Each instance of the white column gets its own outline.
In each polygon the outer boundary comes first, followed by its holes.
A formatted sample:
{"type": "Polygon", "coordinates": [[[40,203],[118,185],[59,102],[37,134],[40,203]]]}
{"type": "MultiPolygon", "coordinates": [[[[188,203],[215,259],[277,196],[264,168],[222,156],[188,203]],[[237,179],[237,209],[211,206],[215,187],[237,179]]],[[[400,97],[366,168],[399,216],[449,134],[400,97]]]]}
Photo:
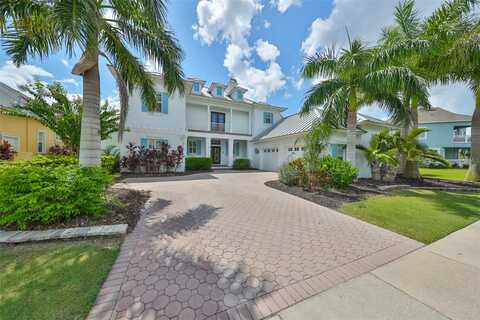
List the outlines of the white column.
{"type": "Polygon", "coordinates": [[[228,142],[228,166],[232,166],[233,164],[234,159],[233,158],[233,145],[234,141],[233,139],[229,139],[228,142]]]}
{"type": "Polygon", "coordinates": [[[233,111],[234,110],[230,109],[230,132],[233,132],[233,111]]]}
{"type": "Polygon", "coordinates": [[[210,137],[206,137],[205,140],[205,157],[211,157],[211,139],[210,137]]]}
{"type": "Polygon", "coordinates": [[[211,131],[211,116],[210,107],[208,104],[207,109],[207,130],[210,131],[211,131]]]}
{"type": "Polygon", "coordinates": [[[252,116],[252,112],[253,111],[249,110],[249,134],[253,134],[252,123],[253,125],[252,116]]]}

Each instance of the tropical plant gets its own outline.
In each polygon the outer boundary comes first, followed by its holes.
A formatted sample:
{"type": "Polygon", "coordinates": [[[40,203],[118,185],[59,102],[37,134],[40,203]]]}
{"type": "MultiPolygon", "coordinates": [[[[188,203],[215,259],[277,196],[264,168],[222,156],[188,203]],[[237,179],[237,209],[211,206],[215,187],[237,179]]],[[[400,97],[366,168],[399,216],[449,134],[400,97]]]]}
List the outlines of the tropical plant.
{"type": "Polygon", "coordinates": [[[75,154],[74,153],[74,151],[69,148],[65,146],[61,146],[57,144],[55,145],[50,147],[48,151],[48,154],[51,155],[67,155],[67,156],[75,154]]]}
{"type": "MultiPolygon", "coordinates": [[[[431,47],[424,39],[422,22],[415,7],[415,0],[406,0],[396,4],[394,16],[394,24],[388,28],[384,29],[381,37],[379,49],[374,64],[405,66],[415,74],[426,80],[428,85],[432,84],[436,78],[436,74],[430,69],[423,67],[422,59],[429,59],[431,47]],[[421,52],[410,50],[412,48],[418,49],[421,48],[421,52]]],[[[392,120],[396,123],[402,126],[402,136],[406,136],[411,128],[418,128],[418,110],[419,106],[427,110],[431,107],[423,92],[410,92],[412,93],[401,92],[402,108],[395,110],[391,115],[392,120]]],[[[416,173],[405,173],[405,167],[418,172],[418,167],[413,164],[406,165],[406,156],[401,154],[400,173],[408,175],[413,175],[416,173]]]]}
{"type": "Polygon", "coordinates": [[[132,172],[159,173],[172,171],[172,169],[176,172],[183,161],[184,157],[183,147],[179,146],[175,149],[170,149],[170,145],[163,143],[159,149],[149,149],[142,145],[140,146],[131,143],[127,145],[128,154],[121,159],[120,164],[121,167],[127,169],[132,172]]]}
{"type": "Polygon", "coordinates": [[[325,177],[323,182],[323,186],[326,186],[338,188],[345,188],[352,184],[358,176],[358,168],[352,166],[350,162],[337,158],[330,156],[325,156],[320,159],[319,164],[319,172],[325,172],[325,177]]]}
{"type": "Polygon", "coordinates": [[[100,166],[100,120],[99,116],[100,102],[100,85],[99,58],[105,58],[118,83],[121,106],[121,117],[120,132],[122,132],[127,110],[127,96],[137,87],[141,93],[143,99],[150,110],[154,110],[156,103],[156,94],[152,79],[139,59],[131,52],[130,47],[150,59],[154,64],[162,67],[165,87],[171,94],[177,89],[183,93],[183,74],[181,68],[182,52],[167,25],[165,0],[92,0],[76,1],[68,0],[34,1],[2,0],[0,4],[0,31],[6,51],[16,65],[24,64],[29,57],[46,57],[64,48],[70,57],[80,51],[81,57],[71,72],[83,77],[83,97],[84,109],[82,115],[82,128],[79,152],[80,164],[84,166],[100,166]]]}
{"type": "Polygon", "coordinates": [[[384,109],[392,113],[402,108],[402,103],[398,95],[399,91],[408,94],[417,94],[423,102],[428,96],[425,80],[414,73],[406,67],[390,65],[372,68],[375,50],[366,46],[359,40],[349,41],[348,47],[341,50],[340,54],[336,53],[334,49],[328,49],[307,59],[302,71],[303,77],[308,79],[321,78],[327,79],[316,84],[308,91],[301,110],[301,114],[309,113],[314,107],[321,107],[324,120],[334,127],[347,127],[347,160],[355,166],[355,157],[357,113],[361,107],[377,103],[384,109]]]}
{"type": "Polygon", "coordinates": [[[318,180],[322,178],[317,176],[319,176],[319,163],[322,151],[328,146],[328,140],[332,133],[332,127],[328,124],[319,120],[315,120],[312,124],[311,128],[305,135],[303,139],[305,143],[304,150],[304,157],[305,171],[307,176],[308,190],[314,190],[318,184],[318,180]]]}
{"type": "MultiPolygon", "coordinates": [[[[400,152],[406,155],[407,162],[407,166],[410,164],[417,166],[420,161],[424,160],[428,160],[432,161],[437,162],[447,167],[450,166],[449,162],[443,158],[440,154],[434,150],[430,149],[425,145],[418,142],[418,137],[423,134],[431,130],[424,128],[418,128],[410,130],[408,136],[401,137],[399,132],[396,133],[396,141],[398,141],[397,147],[400,152]]],[[[412,173],[415,175],[404,175],[405,178],[414,179],[420,179],[421,177],[418,171],[410,170],[408,168],[404,171],[407,173],[412,173]]]]}
{"type": "Polygon", "coordinates": [[[357,145],[357,149],[363,151],[368,162],[372,170],[372,179],[381,181],[386,180],[393,181],[396,175],[396,168],[399,164],[399,160],[398,158],[399,154],[397,146],[398,144],[397,139],[397,135],[388,130],[385,130],[377,134],[373,135],[369,142],[369,146],[357,145]]]}
{"type": "MultiPolygon", "coordinates": [[[[80,146],[81,138],[82,115],[84,107],[81,97],[69,98],[68,93],[61,83],[45,84],[41,82],[36,82],[32,84],[25,86],[24,89],[30,96],[24,104],[15,106],[14,108],[2,109],[1,113],[19,116],[32,117],[36,119],[45,126],[50,129],[60,138],[67,148],[78,154],[80,146]]],[[[100,123],[100,138],[103,140],[109,138],[111,134],[118,131],[119,121],[119,115],[117,110],[109,105],[106,100],[101,106],[99,115],[100,123]]]]}
{"type": "Polygon", "coordinates": [[[0,160],[13,160],[16,153],[16,152],[13,147],[8,141],[4,140],[2,141],[0,141],[0,160]]]}

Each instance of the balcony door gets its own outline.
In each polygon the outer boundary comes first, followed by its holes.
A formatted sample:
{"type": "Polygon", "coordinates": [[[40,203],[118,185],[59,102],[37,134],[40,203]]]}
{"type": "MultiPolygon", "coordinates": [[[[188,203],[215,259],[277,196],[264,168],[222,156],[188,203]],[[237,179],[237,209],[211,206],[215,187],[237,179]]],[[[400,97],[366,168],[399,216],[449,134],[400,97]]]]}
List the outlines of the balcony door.
{"type": "Polygon", "coordinates": [[[211,131],[221,132],[225,132],[225,113],[215,112],[211,112],[211,131]]]}

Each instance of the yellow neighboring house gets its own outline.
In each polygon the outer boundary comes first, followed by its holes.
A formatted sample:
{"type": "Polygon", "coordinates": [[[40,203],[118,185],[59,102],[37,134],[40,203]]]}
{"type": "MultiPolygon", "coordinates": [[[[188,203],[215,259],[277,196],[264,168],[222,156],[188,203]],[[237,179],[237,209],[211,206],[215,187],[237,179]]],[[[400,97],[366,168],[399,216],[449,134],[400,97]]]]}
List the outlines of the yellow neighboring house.
{"type": "MultiPolygon", "coordinates": [[[[6,140],[12,145],[17,152],[15,159],[31,159],[33,155],[47,153],[49,148],[56,144],[61,144],[61,140],[57,137],[55,133],[43,125],[36,119],[28,117],[22,117],[6,115],[0,113],[0,141],[6,140]]],[[[0,108],[8,108],[25,101],[26,97],[25,95],[1,82],[0,83],[0,108]]]]}

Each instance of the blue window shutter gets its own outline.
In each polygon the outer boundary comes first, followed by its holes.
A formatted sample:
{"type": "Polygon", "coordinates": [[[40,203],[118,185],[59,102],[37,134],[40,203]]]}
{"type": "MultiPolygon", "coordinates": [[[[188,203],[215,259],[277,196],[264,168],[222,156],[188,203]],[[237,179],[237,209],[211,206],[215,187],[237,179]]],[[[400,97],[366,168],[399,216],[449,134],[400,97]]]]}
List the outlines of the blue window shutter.
{"type": "Polygon", "coordinates": [[[146,138],[141,138],[140,143],[141,145],[147,148],[148,148],[148,139],[146,138]]]}
{"type": "Polygon", "coordinates": [[[162,93],[162,113],[168,114],[168,109],[169,95],[166,93],[162,93]]]}
{"type": "Polygon", "coordinates": [[[196,142],[197,146],[197,155],[201,155],[201,148],[202,144],[201,140],[199,140],[196,142]]]}
{"type": "Polygon", "coordinates": [[[144,112],[148,112],[148,109],[145,101],[142,97],[141,102],[141,111],[144,112]]]}

